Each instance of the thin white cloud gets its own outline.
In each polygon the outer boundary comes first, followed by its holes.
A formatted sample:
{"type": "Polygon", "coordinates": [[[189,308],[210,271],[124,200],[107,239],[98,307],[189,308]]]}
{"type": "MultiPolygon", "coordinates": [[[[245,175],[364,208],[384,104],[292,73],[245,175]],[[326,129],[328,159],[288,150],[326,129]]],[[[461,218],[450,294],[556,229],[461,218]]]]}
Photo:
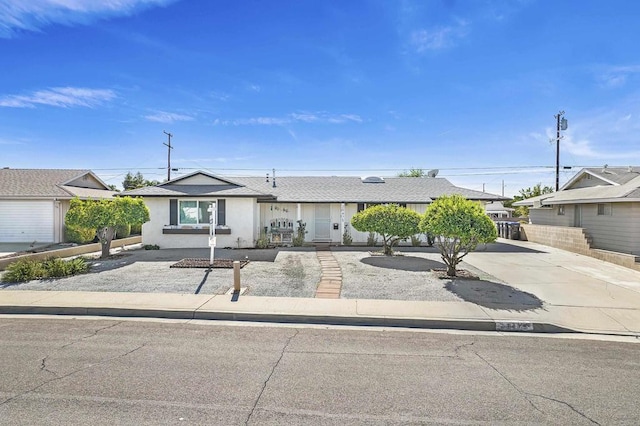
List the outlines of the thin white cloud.
{"type": "Polygon", "coordinates": [[[3,0],[0,4],[0,38],[10,38],[22,31],[38,31],[42,28],[52,24],[86,24],[104,18],[132,15],[142,9],[165,5],[175,0],[43,0],[3,0]]]}
{"type": "Polygon", "coordinates": [[[362,123],[363,119],[359,115],[353,114],[331,114],[324,112],[300,112],[289,114],[283,117],[260,117],[237,119],[215,119],[213,125],[235,126],[250,125],[283,125],[297,123],[327,123],[331,124],[356,123],[362,123]]]}
{"type": "Polygon", "coordinates": [[[439,50],[449,48],[455,46],[457,42],[468,35],[469,31],[469,22],[465,20],[458,20],[455,25],[416,30],[411,33],[410,42],[416,52],[421,53],[431,50],[439,50]]]}
{"type": "Polygon", "coordinates": [[[606,88],[618,88],[624,86],[630,76],[640,73],[640,65],[632,65],[628,66],[616,66],[608,67],[598,73],[597,78],[601,85],[606,88]]]}
{"type": "Polygon", "coordinates": [[[39,105],[53,106],[66,108],[71,107],[87,107],[91,108],[111,100],[116,97],[115,92],[109,89],[96,89],[76,87],[56,87],[38,91],[25,95],[7,95],[0,98],[0,107],[25,108],[34,108],[39,105]]]}
{"type": "Polygon", "coordinates": [[[24,142],[15,140],[5,139],[0,138],[0,145],[24,145],[24,142]]]}
{"type": "Polygon", "coordinates": [[[173,123],[177,121],[193,121],[194,117],[186,115],[175,113],[160,111],[154,114],[146,115],[144,118],[149,121],[155,122],[166,123],[173,123]]]}
{"type": "MultiPolygon", "coordinates": [[[[573,120],[569,117],[569,129],[561,134],[562,138],[560,142],[561,155],[567,154],[574,157],[592,160],[598,160],[603,163],[608,160],[617,160],[638,161],[640,157],[640,150],[634,150],[636,137],[640,128],[640,124],[637,120],[633,120],[634,114],[629,113],[621,114],[615,111],[606,111],[584,116],[573,120]]],[[[536,132],[530,133],[531,137],[540,141],[546,141],[555,147],[556,135],[556,128],[549,127],[545,131],[545,135],[536,132]]]]}

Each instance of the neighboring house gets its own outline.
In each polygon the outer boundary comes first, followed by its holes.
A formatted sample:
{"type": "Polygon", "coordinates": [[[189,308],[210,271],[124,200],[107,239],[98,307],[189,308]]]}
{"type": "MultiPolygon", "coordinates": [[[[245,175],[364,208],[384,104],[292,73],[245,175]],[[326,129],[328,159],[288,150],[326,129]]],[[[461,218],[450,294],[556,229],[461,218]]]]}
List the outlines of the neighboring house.
{"type": "MultiPolygon", "coordinates": [[[[354,214],[372,204],[397,203],[422,213],[433,199],[444,195],[459,194],[471,199],[486,202],[507,199],[500,196],[456,187],[444,178],[424,178],[402,177],[385,178],[335,177],[234,177],[232,180],[200,171],[155,186],[126,191],[120,195],[142,196],[150,211],[150,221],[143,225],[143,244],[156,244],[164,248],[207,247],[210,215],[208,209],[212,203],[216,205],[216,231],[218,247],[252,247],[263,232],[273,243],[288,244],[298,227],[298,221],[306,223],[306,242],[340,243],[345,229],[354,214]]],[[[349,226],[354,243],[366,243],[368,234],[357,232],[349,226]]]]}
{"type": "Polygon", "coordinates": [[[88,170],[34,169],[19,169],[1,168],[0,173],[0,242],[38,242],[55,243],[64,241],[64,218],[69,208],[69,201],[75,197],[83,199],[111,198],[115,192],[110,190],[106,184],[92,172],[88,170]]]}
{"type": "Polygon", "coordinates": [[[543,195],[519,201],[513,205],[529,206],[530,223],[534,225],[545,225],[555,227],[572,227],[582,229],[591,248],[635,255],[640,255],[640,167],[606,167],[600,168],[585,168],[581,170],[557,192],[543,195]]]}
{"type": "Polygon", "coordinates": [[[505,207],[503,204],[503,201],[493,201],[488,203],[484,205],[486,214],[491,218],[495,220],[502,220],[513,217],[514,208],[505,207]]]}

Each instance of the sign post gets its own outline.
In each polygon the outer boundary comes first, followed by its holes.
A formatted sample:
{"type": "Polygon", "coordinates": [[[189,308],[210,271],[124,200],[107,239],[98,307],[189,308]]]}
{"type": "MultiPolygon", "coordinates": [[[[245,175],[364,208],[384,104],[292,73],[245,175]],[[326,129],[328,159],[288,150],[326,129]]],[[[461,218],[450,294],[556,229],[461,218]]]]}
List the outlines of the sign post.
{"type": "Polygon", "coordinates": [[[214,201],[207,210],[210,214],[210,229],[209,236],[210,258],[210,267],[213,267],[214,259],[214,254],[216,243],[215,229],[217,220],[217,213],[216,204],[214,201]]]}

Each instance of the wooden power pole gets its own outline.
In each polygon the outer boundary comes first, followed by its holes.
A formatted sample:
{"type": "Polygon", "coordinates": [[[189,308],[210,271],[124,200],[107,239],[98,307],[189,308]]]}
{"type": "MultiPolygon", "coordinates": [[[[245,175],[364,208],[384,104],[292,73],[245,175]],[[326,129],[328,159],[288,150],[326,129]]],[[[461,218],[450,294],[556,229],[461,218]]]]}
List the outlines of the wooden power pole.
{"type": "Polygon", "coordinates": [[[172,134],[163,130],[163,134],[164,132],[168,137],[168,143],[164,143],[162,144],[168,147],[168,155],[167,176],[167,180],[170,181],[171,179],[171,168],[170,159],[171,149],[173,149],[173,146],[171,146],[171,139],[173,136],[172,134]]]}
{"type": "Polygon", "coordinates": [[[563,117],[565,113],[564,111],[560,111],[555,117],[557,122],[556,147],[556,183],[555,188],[556,192],[559,191],[559,181],[560,149],[560,142],[561,136],[559,131],[567,129],[567,120],[563,117]]]}

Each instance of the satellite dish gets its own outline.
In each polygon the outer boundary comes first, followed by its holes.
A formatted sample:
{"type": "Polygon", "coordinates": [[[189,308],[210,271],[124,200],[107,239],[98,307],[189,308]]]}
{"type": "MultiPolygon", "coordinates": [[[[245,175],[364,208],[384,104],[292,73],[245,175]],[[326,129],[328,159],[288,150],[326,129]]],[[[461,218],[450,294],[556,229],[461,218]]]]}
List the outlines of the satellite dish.
{"type": "Polygon", "coordinates": [[[427,172],[427,176],[431,178],[435,178],[437,175],[439,171],[438,169],[432,169],[427,172]]]}

